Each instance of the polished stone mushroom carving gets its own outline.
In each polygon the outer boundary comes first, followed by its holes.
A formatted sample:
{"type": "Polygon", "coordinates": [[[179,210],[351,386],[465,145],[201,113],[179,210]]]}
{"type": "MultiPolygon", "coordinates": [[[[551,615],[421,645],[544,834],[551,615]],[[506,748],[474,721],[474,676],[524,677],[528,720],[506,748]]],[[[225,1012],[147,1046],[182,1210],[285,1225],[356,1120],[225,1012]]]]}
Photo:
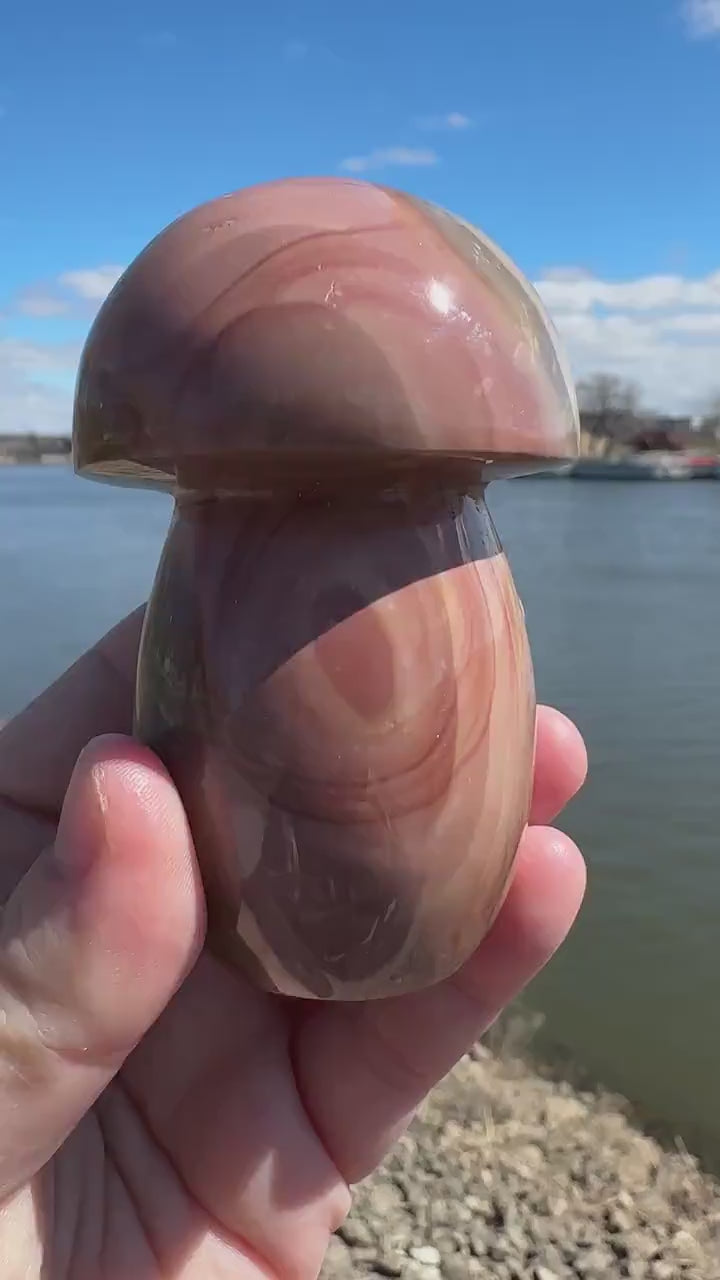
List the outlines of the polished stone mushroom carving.
{"type": "Polygon", "coordinates": [[[123,274],[95,320],[81,359],[74,415],[74,463],[82,476],[170,490],[176,506],[144,623],[138,669],[136,732],[168,765],[187,808],[207,895],[210,947],[267,989],[293,996],[360,1001],[419,989],[452,975],[479,943],[498,912],[528,813],[534,744],[534,684],[522,610],[483,495],[493,477],[528,473],[578,452],[577,409],[572,385],[541,302],[506,257],[479,232],[439,208],[393,190],[353,180],[297,179],[243,190],[201,206],[163,230],[123,274]]]}

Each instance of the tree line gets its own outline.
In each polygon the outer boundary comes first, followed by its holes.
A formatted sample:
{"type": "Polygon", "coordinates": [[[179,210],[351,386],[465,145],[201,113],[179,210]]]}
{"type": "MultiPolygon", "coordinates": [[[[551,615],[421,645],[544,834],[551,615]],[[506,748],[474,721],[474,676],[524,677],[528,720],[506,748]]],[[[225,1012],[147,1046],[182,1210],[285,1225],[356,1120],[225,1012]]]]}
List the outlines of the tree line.
{"type": "Polygon", "coordinates": [[[684,435],[690,430],[699,437],[720,439],[720,390],[709,396],[701,412],[694,417],[677,418],[652,412],[643,407],[641,390],[636,383],[613,374],[598,372],[579,381],[577,385],[578,402],[584,427],[589,433],[611,440],[625,440],[644,431],[679,431],[684,435]]]}

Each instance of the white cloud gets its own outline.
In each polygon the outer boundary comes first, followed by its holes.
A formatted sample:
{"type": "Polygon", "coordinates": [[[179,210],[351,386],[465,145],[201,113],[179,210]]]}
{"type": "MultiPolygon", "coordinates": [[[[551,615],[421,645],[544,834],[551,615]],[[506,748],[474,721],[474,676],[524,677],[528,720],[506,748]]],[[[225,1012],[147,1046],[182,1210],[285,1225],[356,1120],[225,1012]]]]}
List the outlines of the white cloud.
{"type": "Polygon", "coordinates": [[[10,338],[0,339],[0,360],[4,369],[27,375],[62,373],[73,374],[80,354],[80,344],[72,342],[54,343],[38,343],[10,338]]]}
{"type": "Polygon", "coordinates": [[[469,128],[472,123],[471,118],[465,114],[458,111],[453,111],[440,115],[420,117],[416,122],[418,128],[437,131],[446,130],[462,131],[469,128]]]}
{"type": "Polygon", "coordinates": [[[3,432],[29,432],[66,434],[70,431],[72,400],[72,384],[80,352],[79,343],[39,344],[3,338],[0,342],[0,427],[3,432]]]}
{"type": "MultiPolygon", "coordinates": [[[[66,434],[71,430],[72,390],[81,348],[78,342],[34,342],[8,337],[0,339],[0,432],[44,432],[66,434]]],[[[36,284],[16,295],[4,317],[6,325],[14,313],[42,321],[62,314],[75,315],[85,323],[91,318],[122,272],[122,267],[114,265],[102,265],[98,267],[72,270],[63,273],[50,282],[36,284]]]]}
{"type": "Polygon", "coordinates": [[[340,168],[352,174],[393,167],[427,167],[439,163],[439,157],[435,151],[425,148],[415,148],[404,146],[393,146],[376,149],[366,154],[347,157],[340,163],[340,168]]]}
{"type": "Polygon", "coordinates": [[[571,283],[592,278],[592,273],[583,267],[566,265],[549,268],[543,273],[543,281],[548,281],[566,283],[571,283]]]}
{"type": "Polygon", "coordinates": [[[17,294],[11,301],[10,312],[16,311],[25,316],[41,319],[54,317],[74,311],[87,315],[88,309],[93,310],[103,300],[122,273],[123,268],[117,265],[102,265],[96,268],[73,270],[62,273],[50,282],[38,282],[17,294]]]}
{"type": "Polygon", "coordinates": [[[623,281],[604,281],[581,269],[559,268],[545,271],[535,283],[564,340],[575,378],[599,371],[610,372],[637,382],[642,389],[647,407],[670,413],[699,412],[720,385],[720,270],[696,280],[674,275],[658,275],[623,281]]]}
{"type": "Polygon", "coordinates": [[[692,35],[699,38],[705,38],[720,35],[720,0],[684,0],[682,12],[688,28],[692,35]]]}
{"type": "Polygon", "coordinates": [[[720,333],[720,310],[715,312],[688,314],[681,314],[667,317],[664,323],[665,330],[669,332],[695,334],[705,334],[720,333]]]}
{"type": "Polygon", "coordinates": [[[69,290],[82,299],[91,302],[102,302],[121,275],[124,268],[113,264],[90,269],[73,270],[62,273],[58,278],[59,285],[69,290]]]}
{"type": "Polygon", "coordinates": [[[67,312],[71,304],[66,300],[49,291],[45,291],[39,286],[22,291],[15,300],[15,307],[22,315],[38,318],[47,318],[59,315],[67,312]]]}
{"type": "Polygon", "coordinates": [[[561,311],[588,311],[595,307],[642,312],[683,306],[696,307],[720,307],[720,270],[700,280],[691,280],[675,275],[658,275],[625,282],[609,282],[600,280],[587,273],[558,277],[557,270],[539,281],[539,288],[548,306],[561,311]]]}

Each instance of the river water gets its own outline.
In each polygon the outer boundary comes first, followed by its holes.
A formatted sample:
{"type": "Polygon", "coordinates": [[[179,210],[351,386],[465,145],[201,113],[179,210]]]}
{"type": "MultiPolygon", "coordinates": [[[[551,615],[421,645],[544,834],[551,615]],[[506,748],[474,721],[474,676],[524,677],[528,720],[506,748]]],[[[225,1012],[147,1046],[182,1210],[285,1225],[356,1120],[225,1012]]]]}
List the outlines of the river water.
{"type": "MultiPolygon", "coordinates": [[[[567,1052],[594,1076],[638,1103],[644,1112],[720,1167],[720,485],[710,482],[640,484],[533,479],[494,485],[489,501],[526,607],[540,697],[571,714],[588,738],[591,781],[563,821],[587,854],[590,870],[588,901],[570,943],[533,987],[529,1001],[547,1015],[539,1040],[547,1052],[567,1052]]],[[[171,510],[166,497],[90,484],[63,468],[0,468],[0,716],[14,713],[120,616],[146,598],[171,510]]]]}

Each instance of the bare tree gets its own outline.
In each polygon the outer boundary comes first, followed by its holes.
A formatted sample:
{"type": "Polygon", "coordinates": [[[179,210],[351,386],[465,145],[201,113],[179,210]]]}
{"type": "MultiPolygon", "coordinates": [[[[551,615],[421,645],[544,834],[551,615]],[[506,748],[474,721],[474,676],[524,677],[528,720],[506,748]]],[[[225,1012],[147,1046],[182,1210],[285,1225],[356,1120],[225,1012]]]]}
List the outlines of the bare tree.
{"type": "Polygon", "coordinates": [[[701,419],[701,429],[714,434],[716,438],[720,438],[720,390],[710,395],[701,419]]]}
{"type": "Polygon", "coordinates": [[[623,415],[627,417],[638,416],[640,409],[640,390],[634,382],[623,379],[613,374],[598,372],[579,382],[577,388],[580,407],[585,412],[595,415],[623,415]]]}

